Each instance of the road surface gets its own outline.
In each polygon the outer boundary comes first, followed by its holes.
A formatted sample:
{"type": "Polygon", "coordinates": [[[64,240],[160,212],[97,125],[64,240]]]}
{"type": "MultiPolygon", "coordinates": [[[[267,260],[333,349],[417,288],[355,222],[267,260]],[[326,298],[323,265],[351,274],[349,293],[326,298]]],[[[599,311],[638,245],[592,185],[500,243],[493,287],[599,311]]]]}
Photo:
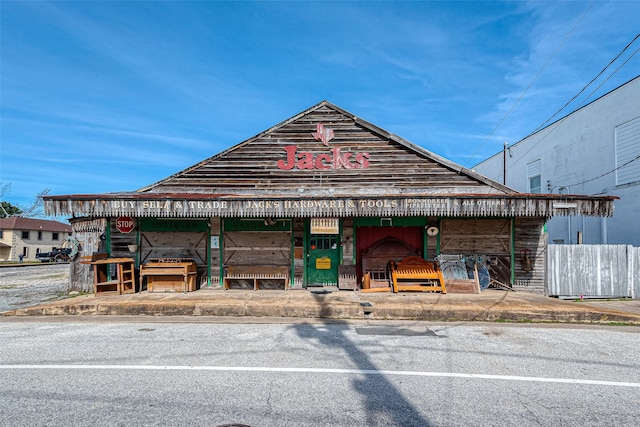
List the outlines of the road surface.
{"type": "Polygon", "coordinates": [[[554,325],[523,325],[361,321],[347,322],[304,320],[291,323],[261,323],[264,319],[233,319],[231,324],[222,319],[149,318],[95,316],[84,318],[0,318],[0,424],[15,426],[127,425],[216,426],[233,423],[262,426],[640,426],[640,328],[554,325]]]}

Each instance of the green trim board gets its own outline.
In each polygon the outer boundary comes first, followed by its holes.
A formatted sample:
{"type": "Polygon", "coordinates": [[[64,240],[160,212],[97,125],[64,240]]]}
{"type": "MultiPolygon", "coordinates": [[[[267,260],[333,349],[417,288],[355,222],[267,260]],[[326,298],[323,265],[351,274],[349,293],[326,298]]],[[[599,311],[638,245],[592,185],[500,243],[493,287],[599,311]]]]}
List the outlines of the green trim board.
{"type": "Polygon", "coordinates": [[[429,259],[428,248],[428,240],[426,240],[430,237],[427,235],[426,229],[425,227],[421,227],[422,235],[422,252],[423,256],[425,259],[429,259]]]}
{"type": "Polygon", "coordinates": [[[223,230],[226,231],[291,231],[292,227],[292,222],[290,219],[252,218],[242,219],[230,218],[228,219],[224,219],[223,224],[223,230]]]}
{"type": "Polygon", "coordinates": [[[219,263],[219,286],[224,288],[224,262],[223,258],[224,238],[224,234],[223,230],[225,225],[222,223],[220,225],[219,247],[218,249],[219,253],[218,257],[219,263]]]}
{"type": "Polygon", "coordinates": [[[204,232],[209,230],[209,220],[188,219],[174,218],[138,218],[140,231],[145,232],[204,232]]]}
{"type": "Polygon", "coordinates": [[[109,257],[111,257],[112,250],[111,249],[111,233],[112,235],[111,227],[111,219],[109,219],[108,224],[109,225],[105,227],[105,242],[104,242],[108,258],[109,257]]]}
{"type": "Polygon", "coordinates": [[[401,226],[425,226],[429,223],[427,217],[357,217],[353,219],[354,227],[363,226],[392,226],[396,227],[401,226]]]}
{"type": "Polygon", "coordinates": [[[290,275],[289,286],[290,288],[295,286],[295,234],[292,229],[291,238],[291,250],[290,275]]]}

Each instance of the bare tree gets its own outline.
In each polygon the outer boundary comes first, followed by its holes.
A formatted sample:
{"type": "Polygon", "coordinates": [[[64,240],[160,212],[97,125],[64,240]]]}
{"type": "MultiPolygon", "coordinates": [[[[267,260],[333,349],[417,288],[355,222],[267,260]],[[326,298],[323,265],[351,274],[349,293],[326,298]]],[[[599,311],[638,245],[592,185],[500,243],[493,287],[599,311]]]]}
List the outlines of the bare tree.
{"type": "MultiPolygon", "coordinates": [[[[0,218],[18,215],[22,213],[21,209],[5,201],[0,201],[0,218]]],[[[4,198],[4,196],[10,192],[11,183],[5,184],[0,183],[0,200],[4,198]]]]}
{"type": "Polygon", "coordinates": [[[31,205],[22,209],[22,217],[29,217],[33,218],[36,217],[45,217],[44,208],[43,198],[49,194],[51,190],[47,188],[39,192],[34,200],[31,205]]]}
{"type": "MultiPolygon", "coordinates": [[[[50,194],[50,189],[47,188],[39,192],[31,205],[25,207],[23,206],[14,206],[8,202],[2,201],[0,203],[0,217],[18,216],[25,217],[45,217],[43,199],[46,195],[50,194]]],[[[11,183],[4,184],[0,182],[0,199],[1,199],[10,192],[11,183]]]]}

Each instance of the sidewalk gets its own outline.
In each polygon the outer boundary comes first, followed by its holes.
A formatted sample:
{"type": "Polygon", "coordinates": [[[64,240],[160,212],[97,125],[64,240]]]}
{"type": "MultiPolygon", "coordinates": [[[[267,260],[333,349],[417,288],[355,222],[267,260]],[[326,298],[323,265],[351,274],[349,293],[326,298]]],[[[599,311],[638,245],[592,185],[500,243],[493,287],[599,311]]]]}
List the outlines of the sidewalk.
{"type": "Polygon", "coordinates": [[[260,291],[226,290],[215,288],[186,293],[143,293],[98,296],[84,295],[3,313],[4,316],[94,315],[187,316],[210,316],[355,319],[450,321],[562,322],[567,323],[619,323],[640,324],[640,300],[592,301],[569,301],[521,291],[516,292],[488,289],[479,294],[427,293],[362,293],[357,291],[299,290],[264,290],[260,291]]]}

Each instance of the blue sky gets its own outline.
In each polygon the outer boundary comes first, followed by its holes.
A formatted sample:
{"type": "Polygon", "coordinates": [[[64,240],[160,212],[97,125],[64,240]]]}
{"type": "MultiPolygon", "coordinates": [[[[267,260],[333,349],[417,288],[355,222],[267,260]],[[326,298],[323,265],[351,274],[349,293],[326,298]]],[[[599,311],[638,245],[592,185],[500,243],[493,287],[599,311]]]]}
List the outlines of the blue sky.
{"type": "MultiPolygon", "coordinates": [[[[0,1],[0,183],[11,186],[2,199],[20,207],[30,204],[41,190],[50,189],[51,194],[82,194],[136,190],[168,176],[247,139],[325,99],[370,122],[468,168],[502,149],[504,142],[515,143],[538,128],[605,68],[639,33],[640,1],[607,1],[377,2],[351,1],[222,2],[218,1],[0,1]]],[[[640,74],[640,39],[636,41],[555,120],[640,74]]]]}

